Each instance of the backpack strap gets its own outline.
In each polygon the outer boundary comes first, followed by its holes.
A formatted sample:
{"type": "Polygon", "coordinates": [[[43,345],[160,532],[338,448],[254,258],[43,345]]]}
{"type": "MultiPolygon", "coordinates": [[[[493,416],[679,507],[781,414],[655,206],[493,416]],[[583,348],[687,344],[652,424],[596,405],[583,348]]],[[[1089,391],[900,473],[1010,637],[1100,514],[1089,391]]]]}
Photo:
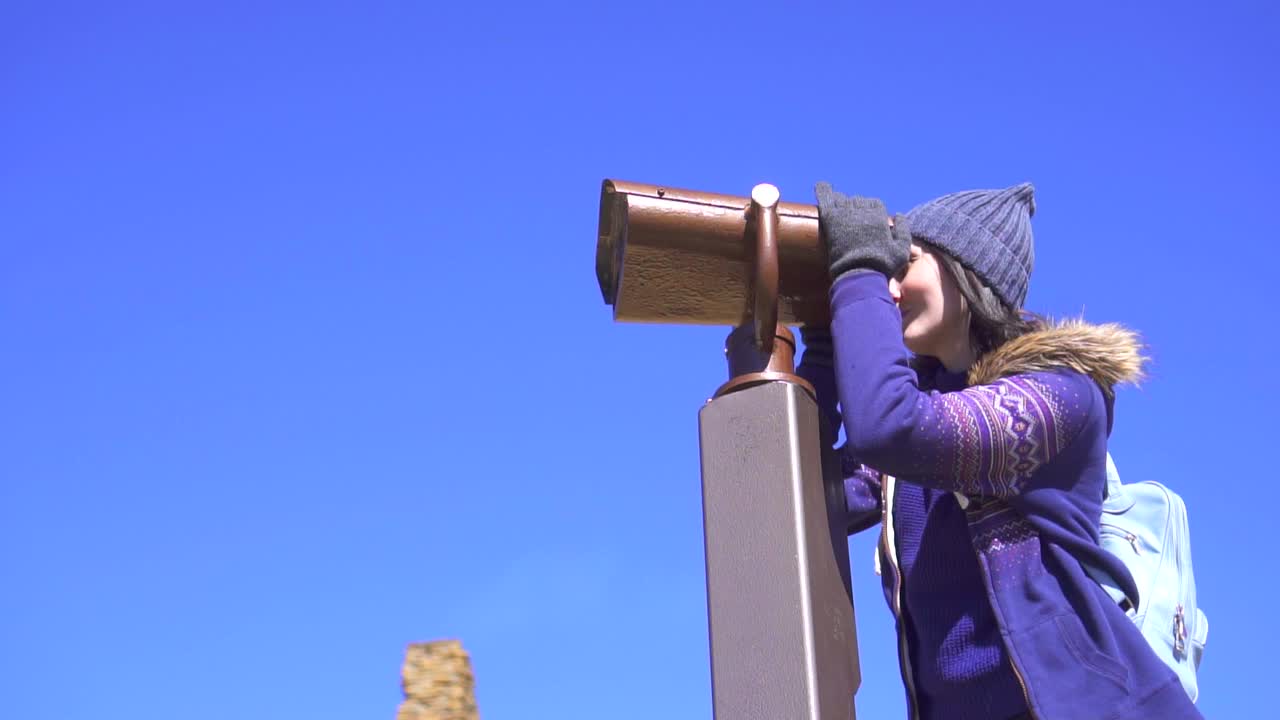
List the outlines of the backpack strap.
{"type": "Polygon", "coordinates": [[[1103,512],[1112,514],[1123,513],[1133,506],[1135,499],[1128,496],[1124,489],[1117,469],[1109,452],[1106,456],[1106,483],[1104,487],[1104,493],[1103,512]]]}
{"type": "Polygon", "coordinates": [[[1081,565],[1084,570],[1094,581],[1098,583],[1111,599],[1125,611],[1136,610],[1136,606],[1106,571],[1096,567],[1089,563],[1081,561],[1081,565]]]}
{"type": "MultiPolygon", "coordinates": [[[[1115,514],[1128,510],[1136,502],[1125,491],[1112,457],[1108,451],[1106,458],[1106,484],[1104,488],[1103,512],[1115,514]]],[[[1101,569],[1086,562],[1081,562],[1082,567],[1088,575],[1098,583],[1117,604],[1127,611],[1136,607],[1110,575],[1101,569]]]]}

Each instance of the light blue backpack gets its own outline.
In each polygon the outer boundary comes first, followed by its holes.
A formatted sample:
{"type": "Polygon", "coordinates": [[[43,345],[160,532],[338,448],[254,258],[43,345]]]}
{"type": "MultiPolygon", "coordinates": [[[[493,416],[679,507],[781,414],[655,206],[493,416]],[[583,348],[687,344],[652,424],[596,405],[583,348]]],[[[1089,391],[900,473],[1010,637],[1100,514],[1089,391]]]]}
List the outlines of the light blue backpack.
{"type": "Polygon", "coordinates": [[[1105,572],[1086,564],[1085,569],[1129,615],[1157,654],[1178,676],[1192,701],[1198,698],[1196,674],[1208,635],[1208,619],[1197,606],[1186,507],[1180,497],[1159,483],[1152,481],[1123,485],[1109,453],[1107,459],[1107,485],[1100,530],[1101,546],[1121,559],[1130,571],[1138,589],[1140,602],[1136,607],[1105,572]]]}

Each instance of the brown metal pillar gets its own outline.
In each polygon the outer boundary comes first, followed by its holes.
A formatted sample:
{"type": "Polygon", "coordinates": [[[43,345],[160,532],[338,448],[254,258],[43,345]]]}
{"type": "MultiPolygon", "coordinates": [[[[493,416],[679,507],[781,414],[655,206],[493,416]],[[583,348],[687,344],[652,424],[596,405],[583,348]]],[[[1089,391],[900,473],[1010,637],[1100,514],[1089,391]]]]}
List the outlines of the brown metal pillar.
{"type": "Polygon", "coordinates": [[[855,718],[854,695],[860,683],[845,524],[845,504],[838,462],[826,443],[812,388],[793,373],[794,339],[763,295],[776,291],[776,217],[770,211],[778,196],[772,186],[753,190],[752,218],[757,236],[751,319],[731,333],[725,347],[732,378],[699,413],[714,717],[720,720],[772,720],[777,719],[842,720],[855,718]]]}
{"type": "Polygon", "coordinates": [[[846,535],[843,490],[837,461],[832,450],[821,451],[818,407],[804,387],[796,382],[768,381],[724,394],[710,401],[699,413],[702,465],[703,503],[714,713],[717,720],[772,720],[780,718],[839,720],[855,718],[854,695],[860,683],[846,535]]]}

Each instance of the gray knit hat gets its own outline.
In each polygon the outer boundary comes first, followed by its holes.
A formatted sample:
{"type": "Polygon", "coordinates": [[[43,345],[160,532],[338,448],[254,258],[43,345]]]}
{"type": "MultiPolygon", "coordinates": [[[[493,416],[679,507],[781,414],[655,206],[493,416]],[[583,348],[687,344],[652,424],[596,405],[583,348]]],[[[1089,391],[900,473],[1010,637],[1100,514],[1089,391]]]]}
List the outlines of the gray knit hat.
{"type": "Polygon", "coordinates": [[[906,215],[913,236],[945,250],[974,272],[1011,308],[1020,309],[1026,296],[1034,261],[1033,239],[1030,219],[1035,212],[1034,187],[1028,182],[1001,190],[974,190],[948,194],[915,207],[906,215]]]}

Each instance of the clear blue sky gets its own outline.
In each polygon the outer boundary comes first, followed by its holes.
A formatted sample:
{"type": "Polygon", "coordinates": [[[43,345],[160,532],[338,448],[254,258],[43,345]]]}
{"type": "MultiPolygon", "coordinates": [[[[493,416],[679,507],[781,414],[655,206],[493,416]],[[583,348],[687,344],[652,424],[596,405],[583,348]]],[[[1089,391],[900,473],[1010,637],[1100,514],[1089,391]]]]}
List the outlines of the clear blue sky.
{"type": "MultiPolygon", "coordinates": [[[[1156,362],[1148,384],[1121,392],[1112,450],[1127,480],[1161,479],[1189,501],[1201,603],[1212,624],[1202,675],[1202,708],[1212,718],[1267,715],[1280,629],[1268,609],[1276,592],[1274,363],[1280,14],[1273,3],[658,3],[43,3],[0,6],[0,716],[22,720],[112,718],[391,718],[399,700],[398,669],[407,642],[458,636],[473,656],[485,719],[710,717],[696,410],[725,377],[720,346],[726,329],[614,325],[592,271],[599,183],[606,176],[736,194],[769,180],[790,200],[810,201],[814,180],[881,197],[899,211],[943,192],[1032,181],[1038,186],[1037,263],[1028,304],[1037,311],[1126,323],[1144,332],[1156,362]]],[[[875,532],[851,539],[864,685],[857,698],[861,718],[898,718],[903,705],[891,624],[870,565],[875,532]]]]}

